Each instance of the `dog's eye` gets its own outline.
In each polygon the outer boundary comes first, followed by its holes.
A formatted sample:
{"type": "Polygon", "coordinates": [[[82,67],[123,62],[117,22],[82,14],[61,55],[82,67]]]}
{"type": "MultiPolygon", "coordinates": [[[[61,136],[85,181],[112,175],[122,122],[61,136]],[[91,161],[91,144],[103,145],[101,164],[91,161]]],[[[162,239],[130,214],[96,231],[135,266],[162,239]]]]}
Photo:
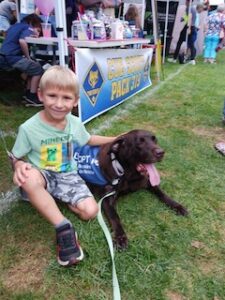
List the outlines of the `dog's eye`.
{"type": "Polygon", "coordinates": [[[157,142],[156,136],[153,135],[152,137],[152,141],[157,142]]]}
{"type": "Polygon", "coordinates": [[[144,143],[145,142],[145,138],[143,137],[142,136],[139,140],[140,143],[144,143]]]}

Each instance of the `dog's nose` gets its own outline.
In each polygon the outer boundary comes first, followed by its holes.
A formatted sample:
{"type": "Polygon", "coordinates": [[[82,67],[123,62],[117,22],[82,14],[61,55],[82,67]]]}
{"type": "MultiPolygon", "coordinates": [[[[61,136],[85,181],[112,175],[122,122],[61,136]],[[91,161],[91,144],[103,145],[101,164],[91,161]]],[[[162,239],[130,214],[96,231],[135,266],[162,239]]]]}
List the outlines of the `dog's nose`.
{"type": "Polygon", "coordinates": [[[156,156],[159,160],[160,159],[164,156],[164,152],[165,153],[163,149],[159,148],[156,148],[155,151],[156,156]]]}

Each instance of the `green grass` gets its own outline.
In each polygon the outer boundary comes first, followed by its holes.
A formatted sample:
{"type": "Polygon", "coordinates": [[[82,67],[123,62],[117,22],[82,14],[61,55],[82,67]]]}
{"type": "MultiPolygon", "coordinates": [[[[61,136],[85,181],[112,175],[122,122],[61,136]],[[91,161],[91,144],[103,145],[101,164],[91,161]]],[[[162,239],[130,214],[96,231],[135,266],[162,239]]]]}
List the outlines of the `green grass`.
{"type": "MultiPolygon", "coordinates": [[[[139,95],[87,124],[88,131],[99,127],[107,120],[117,116],[111,127],[99,132],[105,135],[113,135],[136,128],[144,128],[155,132],[161,145],[166,151],[165,159],[157,166],[161,173],[162,188],[170,195],[187,207],[190,213],[185,219],[176,215],[145,190],[122,197],[117,207],[129,239],[129,246],[127,251],[115,253],[116,267],[121,290],[122,300],[225,300],[224,256],[225,252],[225,215],[224,158],[214,150],[213,143],[225,137],[221,122],[223,103],[225,96],[224,82],[225,64],[225,54],[221,51],[218,56],[218,65],[205,65],[200,57],[196,66],[164,65],[165,80],[171,74],[182,68],[180,74],[170,81],[165,81],[155,93],[151,94],[152,87],[139,95]],[[131,111],[129,104],[138,97],[140,100],[131,111]]],[[[0,300],[27,300],[35,299],[68,300],[112,300],[111,271],[111,262],[107,244],[97,221],[85,222],[81,221],[64,206],[60,206],[63,212],[76,226],[86,258],[80,265],[66,269],[58,266],[55,257],[54,230],[29,204],[18,201],[13,204],[10,210],[4,213],[0,218],[0,300]]],[[[0,100],[0,118],[1,129],[8,134],[6,141],[10,149],[15,139],[11,132],[15,132],[18,125],[33,114],[37,110],[23,107],[13,95],[11,104],[0,100]]],[[[11,171],[1,143],[0,148],[0,191],[5,192],[12,187],[11,171]]],[[[1,92],[1,96],[8,98],[11,94],[1,92]]]]}

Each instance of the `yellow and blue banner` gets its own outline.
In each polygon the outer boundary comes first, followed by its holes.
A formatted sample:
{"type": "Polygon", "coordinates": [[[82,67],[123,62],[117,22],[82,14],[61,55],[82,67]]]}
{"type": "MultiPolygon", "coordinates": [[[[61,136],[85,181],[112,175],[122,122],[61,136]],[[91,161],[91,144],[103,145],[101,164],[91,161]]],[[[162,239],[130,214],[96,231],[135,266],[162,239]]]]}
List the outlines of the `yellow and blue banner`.
{"type": "Polygon", "coordinates": [[[78,76],[80,84],[80,93],[79,116],[84,123],[89,121],[93,118],[97,116],[128,99],[132,96],[151,85],[150,73],[150,69],[152,58],[152,54],[153,50],[151,48],[141,49],[77,49],[75,58],[76,60],[76,72],[78,76]]]}

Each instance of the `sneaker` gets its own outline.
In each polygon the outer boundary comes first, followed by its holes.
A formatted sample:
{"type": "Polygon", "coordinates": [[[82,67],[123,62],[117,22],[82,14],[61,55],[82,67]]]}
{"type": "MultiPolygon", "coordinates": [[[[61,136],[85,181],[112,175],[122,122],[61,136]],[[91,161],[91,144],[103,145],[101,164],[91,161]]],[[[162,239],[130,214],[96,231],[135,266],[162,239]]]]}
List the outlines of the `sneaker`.
{"type": "Polygon", "coordinates": [[[176,59],[172,58],[168,58],[167,61],[172,63],[176,63],[178,61],[176,59]]]}
{"type": "Polygon", "coordinates": [[[209,63],[212,64],[216,64],[216,60],[212,58],[210,60],[209,58],[209,63]]]}
{"type": "Polygon", "coordinates": [[[30,106],[34,107],[38,107],[43,106],[43,103],[39,101],[38,97],[36,93],[26,92],[25,96],[24,97],[24,98],[27,102],[26,107],[30,106]]]}
{"type": "Polygon", "coordinates": [[[79,244],[77,234],[74,229],[70,224],[65,224],[65,225],[56,230],[57,242],[57,260],[60,265],[65,266],[70,266],[79,263],[84,257],[84,255],[82,249],[79,244]]]}
{"type": "Polygon", "coordinates": [[[190,60],[190,64],[192,65],[196,65],[196,61],[194,60],[190,60]]]}

